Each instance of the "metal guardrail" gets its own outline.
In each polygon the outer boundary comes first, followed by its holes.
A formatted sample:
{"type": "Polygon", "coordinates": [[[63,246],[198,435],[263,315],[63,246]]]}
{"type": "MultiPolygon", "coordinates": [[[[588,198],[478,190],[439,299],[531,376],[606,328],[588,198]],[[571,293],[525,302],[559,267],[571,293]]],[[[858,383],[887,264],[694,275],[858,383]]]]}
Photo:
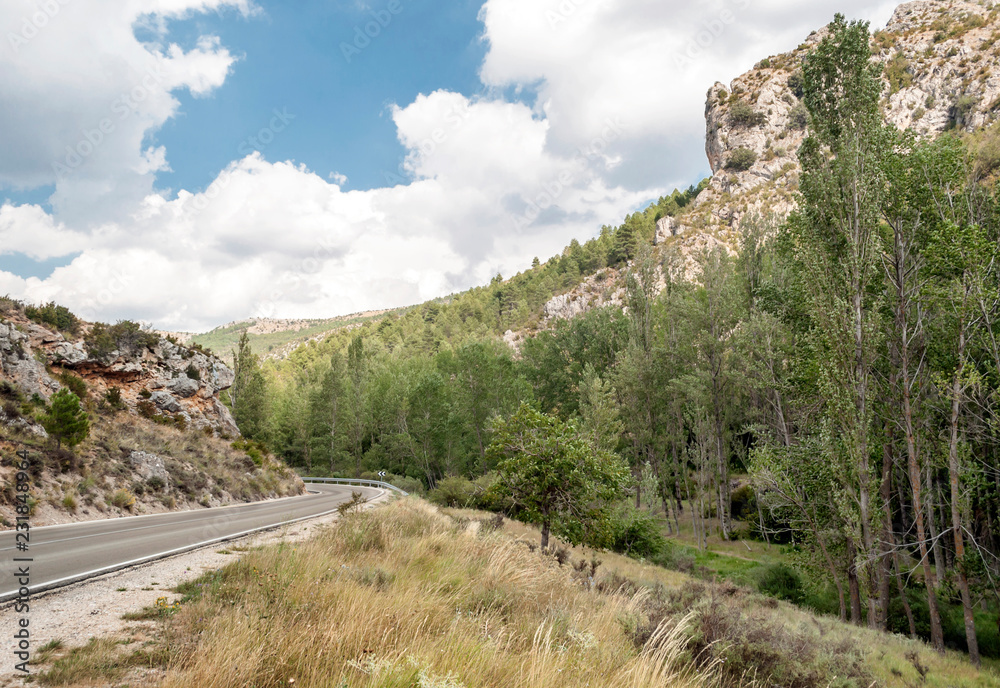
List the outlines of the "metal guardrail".
{"type": "Polygon", "coordinates": [[[302,477],[303,482],[326,483],[375,487],[392,490],[404,496],[408,496],[409,493],[391,484],[381,481],[362,479],[334,478],[302,477]]]}

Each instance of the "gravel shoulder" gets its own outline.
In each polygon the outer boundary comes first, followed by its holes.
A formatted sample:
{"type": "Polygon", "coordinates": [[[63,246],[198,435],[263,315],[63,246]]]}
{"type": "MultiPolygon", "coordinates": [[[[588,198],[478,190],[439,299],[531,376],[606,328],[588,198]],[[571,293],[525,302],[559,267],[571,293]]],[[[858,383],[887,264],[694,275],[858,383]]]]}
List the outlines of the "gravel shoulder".
{"type": "MultiPolygon", "coordinates": [[[[65,649],[85,645],[90,638],[111,637],[141,641],[153,631],[154,622],[123,621],[122,616],[155,604],[158,598],[166,597],[169,604],[182,596],[170,591],[179,584],[237,560],[246,550],[264,545],[302,541],[336,522],[339,514],[334,513],[202,548],[120,571],[107,574],[33,597],[29,612],[32,652],[53,640],[61,641],[65,649]]],[[[0,606],[0,644],[3,660],[0,670],[0,687],[26,686],[32,684],[14,672],[16,642],[13,637],[22,614],[15,613],[12,602],[0,606]]],[[[380,496],[367,503],[364,508],[373,508],[393,498],[386,491],[380,496]]],[[[124,685],[140,685],[155,679],[149,675],[132,677],[137,683],[126,681],[124,685]]],[[[38,673],[40,668],[34,665],[32,674],[38,673]]]]}

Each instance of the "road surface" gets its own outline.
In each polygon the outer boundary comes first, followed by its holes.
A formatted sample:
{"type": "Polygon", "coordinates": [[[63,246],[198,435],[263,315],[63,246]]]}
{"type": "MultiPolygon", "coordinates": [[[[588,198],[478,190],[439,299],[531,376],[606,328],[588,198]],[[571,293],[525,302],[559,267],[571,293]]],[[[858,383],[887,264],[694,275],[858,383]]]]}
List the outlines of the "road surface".
{"type": "Polygon", "coordinates": [[[351,500],[353,491],[360,491],[370,500],[384,493],[384,489],[332,485],[309,484],[310,494],[258,503],[191,511],[72,523],[31,529],[27,553],[17,551],[14,531],[0,531],[0,603],[17,597],[19,585],[16,574],[20,567],[28,566],[30,573],[29,591],[32,595],[94,576],[254,531],[330,513],[340,504],[351,500]],[[31,562],[15,562],[15,558],[30,558],[31,562]]]}

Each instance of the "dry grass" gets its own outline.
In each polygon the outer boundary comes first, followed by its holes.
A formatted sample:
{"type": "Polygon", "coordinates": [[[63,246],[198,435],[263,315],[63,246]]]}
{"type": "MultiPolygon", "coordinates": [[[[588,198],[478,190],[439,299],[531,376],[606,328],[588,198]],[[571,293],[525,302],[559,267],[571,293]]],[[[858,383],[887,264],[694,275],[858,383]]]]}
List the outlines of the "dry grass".
{"type": "Polygon", "coordinates": [[[420,501],[408,498],[378,511],[349,516],[336,528],[308,543],[253,552],[214,576],[201,598],[187,605],[169,621],[169,643],[179,657],[163,686],[210,688],[254,686],[338,686],[413,686],[445,688],[468,687],[690,686],[717,685],[714,666],[695,667],[686,653],[687,618],[666,620],[640,647],[635,642],[633,630],[644,622],[649,589],[602,594],[575,577],[571,568],[532,551],[503,533],[480,535],[420,501]]]}
{"type": "Polygon", "coordinates": [[[129,667],[158,665],[166,670],[159,685],[171,688],[219,688],[292,686],[455,688],[542,688],[681,686],[762,686],[809,687],[1000,686],[992,674],[974,672],[958,654],[938,655],[923,644],[847,626],[732,585],[698,582],[671,571],[603,552],[593,575],[593,551],[567,550],[564,564],[527,546],[537,542],[537,530],[509,521],[497,533],[483,527],[489,515],[463,511],[444,513],[413,497],[376,510],[350,515],[309,542],[251,550],[236,562],[180,589],[187,599],[175,613],[158,615],[160,644],[138,653],[95,643],[90,662],[84,647],[58,660],[42,682],[81,685],[102,677],[127,680],[129,667]]]}

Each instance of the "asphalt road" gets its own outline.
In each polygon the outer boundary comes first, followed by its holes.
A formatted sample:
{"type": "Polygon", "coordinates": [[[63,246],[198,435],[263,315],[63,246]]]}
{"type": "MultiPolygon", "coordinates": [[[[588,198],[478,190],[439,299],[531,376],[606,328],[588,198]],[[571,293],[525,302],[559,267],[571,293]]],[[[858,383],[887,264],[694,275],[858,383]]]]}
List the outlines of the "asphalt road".
{"type": "Polygon", "coordinates": [[[0,603],[18,596],[18,582],[15,575],[19,567],[30,566],[29,589],[32,595],[94,576],[251,532],[329,513],[352,498],[352,491],[361,491],[369,500],[383,494],[382,489],[333,485],[309,484],[310,494],[265,502],[201,510],[102,520],[32,528],[27,553],[17,551],[14,530],[0,532],[0,603]],[[31,558],[31,562],[15,562],[14,558],[31,558]]]}

